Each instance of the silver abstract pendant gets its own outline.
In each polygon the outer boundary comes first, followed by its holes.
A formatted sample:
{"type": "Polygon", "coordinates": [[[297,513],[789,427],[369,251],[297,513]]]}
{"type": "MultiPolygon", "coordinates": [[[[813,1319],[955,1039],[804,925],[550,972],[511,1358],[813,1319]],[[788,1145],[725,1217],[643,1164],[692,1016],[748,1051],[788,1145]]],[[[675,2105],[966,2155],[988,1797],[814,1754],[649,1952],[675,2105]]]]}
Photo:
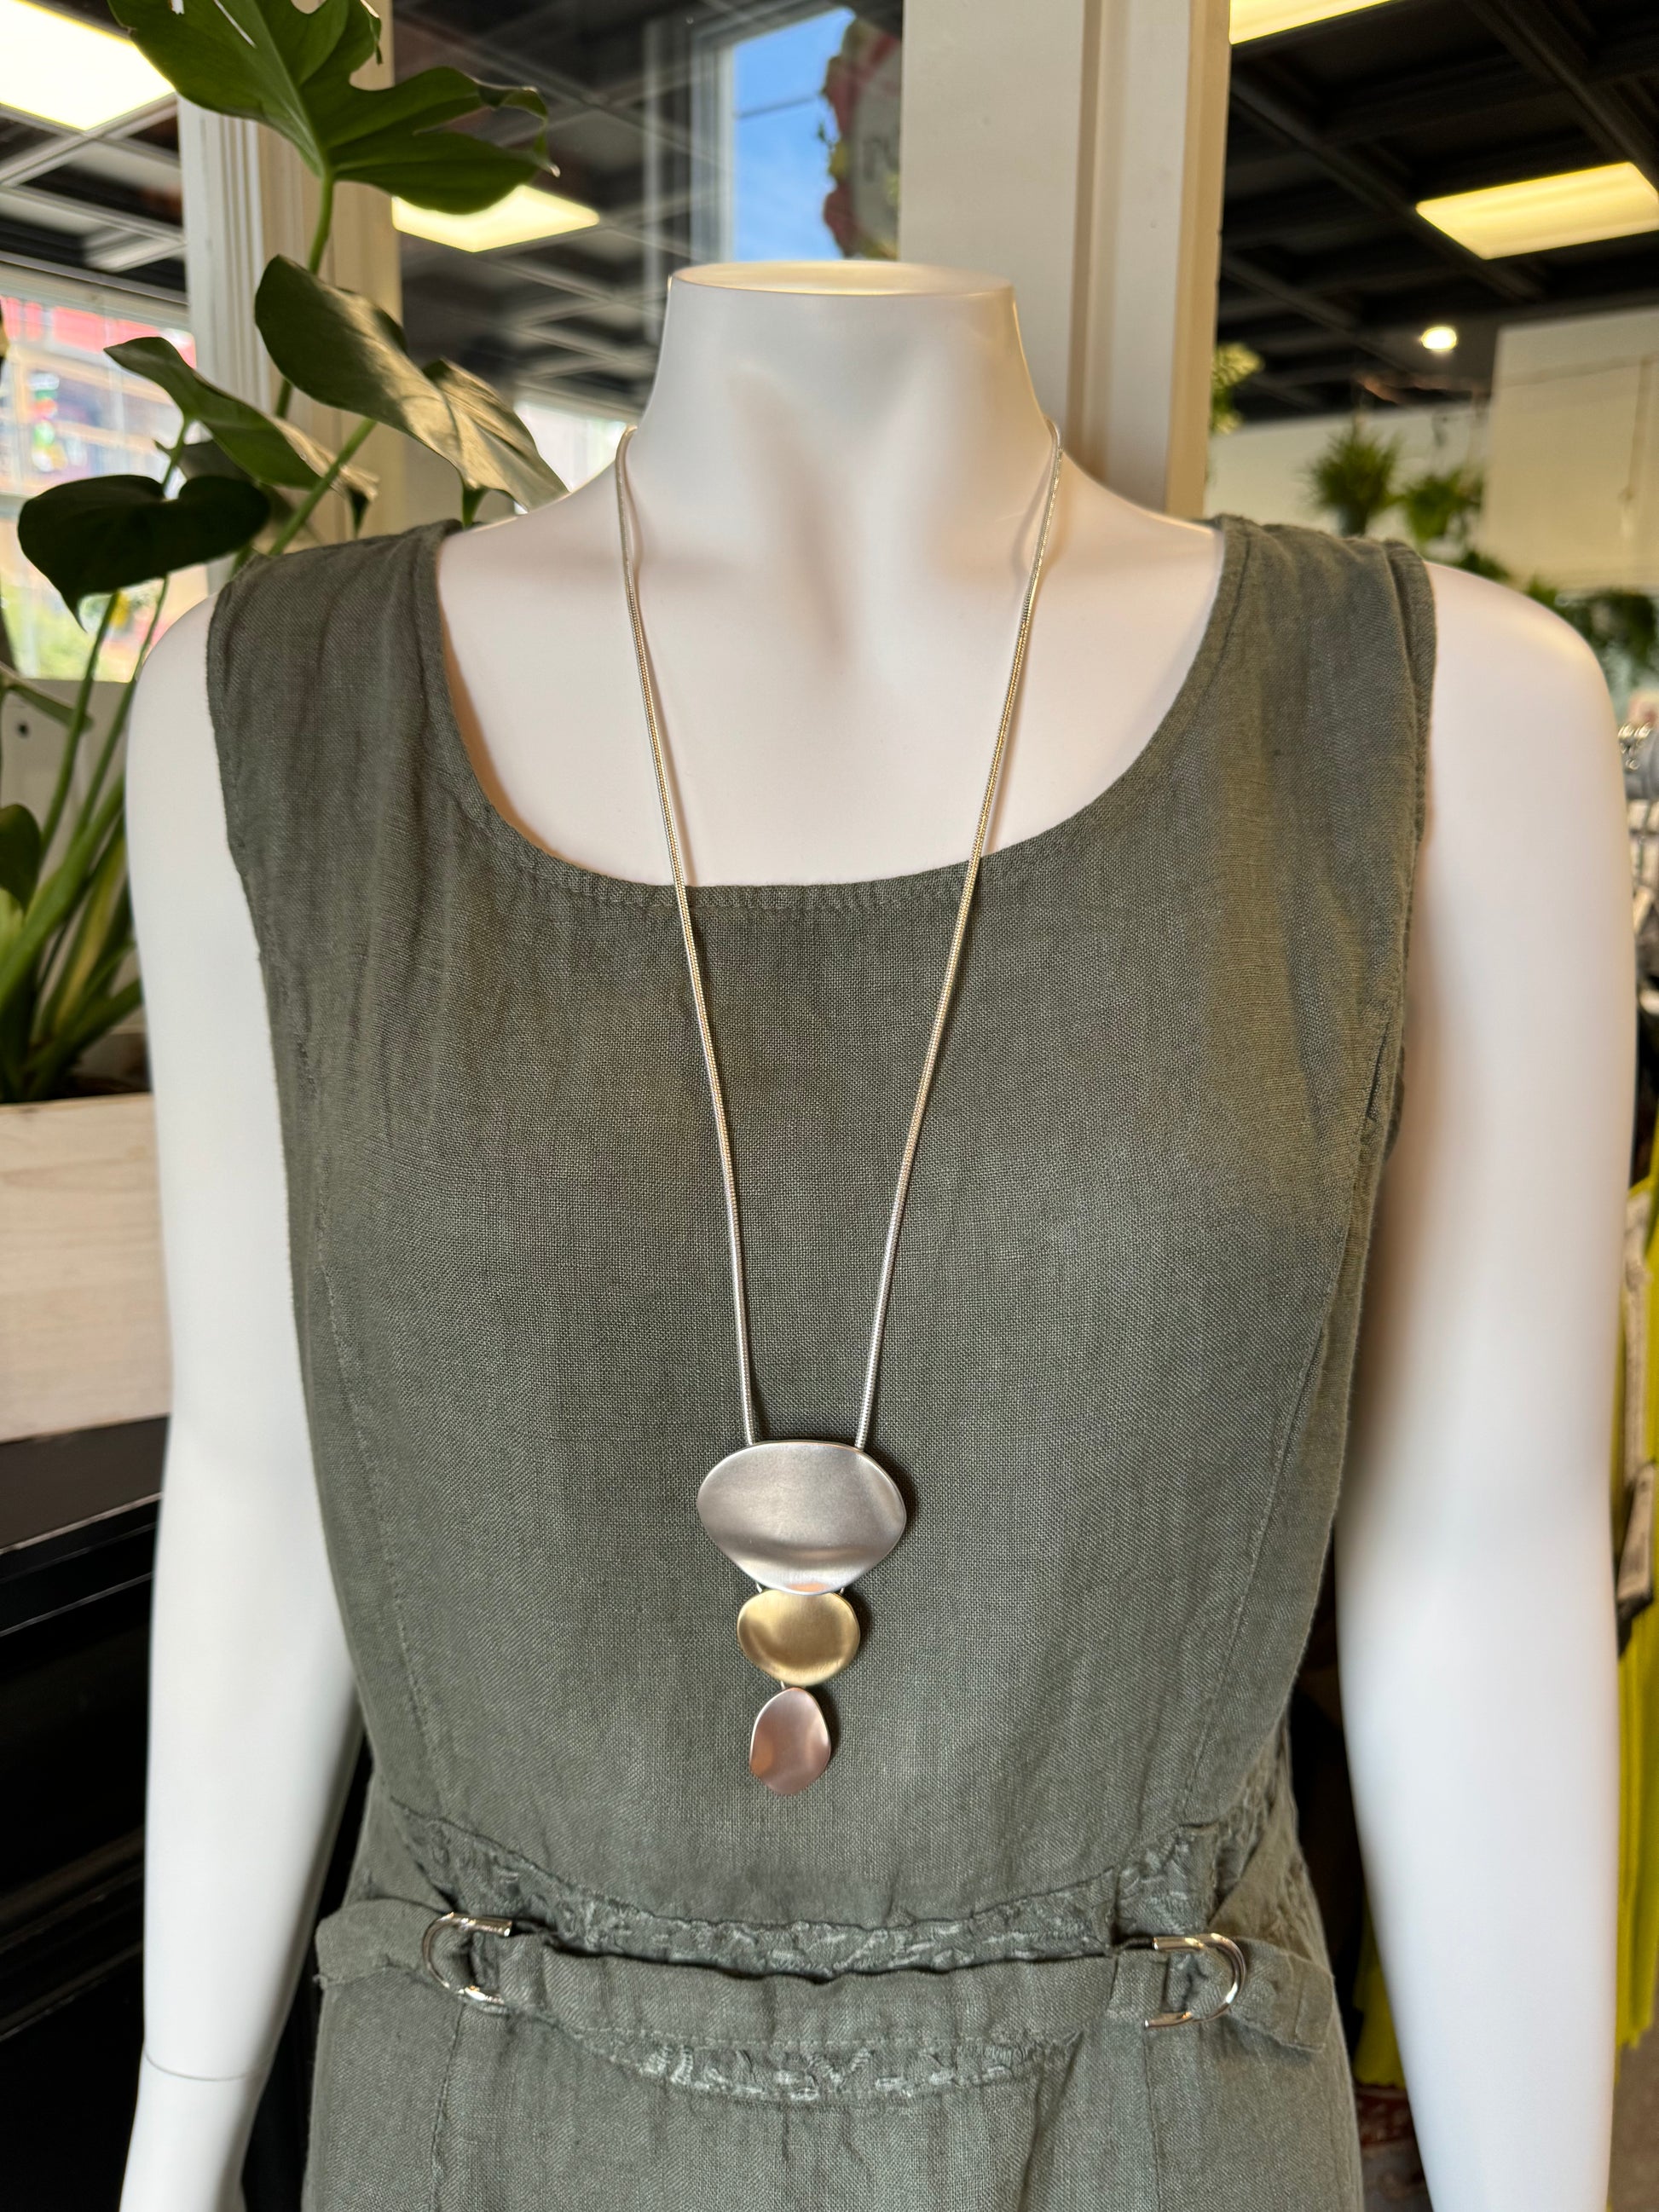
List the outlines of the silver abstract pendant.
{"type": "Polygon", "coordinates": [[[884,1559],[903,1535],[908,1518],[903,1500],[890,1478],[874,1459],[849,1444],[811,1440],[776,1440],[746,1446],[722,1459],[704,1480],[698,1492],[697,1510],[708,1534],[728,1559],[763,1587],[800,1594],[839,1590],[884,1559]]]}

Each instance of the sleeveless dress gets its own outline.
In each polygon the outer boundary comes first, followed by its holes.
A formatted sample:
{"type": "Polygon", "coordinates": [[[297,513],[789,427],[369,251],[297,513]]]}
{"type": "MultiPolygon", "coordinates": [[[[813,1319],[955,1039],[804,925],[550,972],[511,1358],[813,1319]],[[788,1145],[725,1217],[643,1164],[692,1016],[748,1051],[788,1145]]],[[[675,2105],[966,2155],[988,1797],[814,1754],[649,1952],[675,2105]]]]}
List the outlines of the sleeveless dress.
{"type": "MultiPolygon", "coordinates": [[[[1178,698],[1133,765],[1073,817],[988,857],[899,1253],[872,1447],[907,1493],[909,1533],[861,1585],[866,1642],[826,1695],[840,1747],[815,1787],[780,1800],[746,1771],[749,1727],[767,1692],[732,1632],[747,1583],[702,1532],[693,1505],[702,1475],[740,1440],[717,1157],[671,888],[607,878],[532,847],[487,801],[446,687],[435,568],[445,525],[250,563],[217,599],[209,673],[230,835],[260,946],[283,1115],[295,1295],[318,1484],[374,1764],[348,1899],[318,1939],[325,1997],[306,2203],[317,2212],[1357,2212],[1362,2194],[1347,2056],[1287,1784],[1285,1719],[1337,1500],[1367,1241],[1398,1090],[1407,921],[1420,823],[1434,623],[1425,572],[1404,548],[1228,520],[1214,610],[1178,698]],[[1148,1936],[1229,1933],[1249,1966],[1237,2001],[1206,2021],[1149,2028],[1158,2011],[1213,2012],[1229,1978],[1215,1951],[1157,1953],[1148,1936]]],[[[745,1206],[755,1348],[768,1433],[839,1437],[854,1413],[885,1213],[961,884],[950,866],[875,882],[693,890],[745,1206]]]]}

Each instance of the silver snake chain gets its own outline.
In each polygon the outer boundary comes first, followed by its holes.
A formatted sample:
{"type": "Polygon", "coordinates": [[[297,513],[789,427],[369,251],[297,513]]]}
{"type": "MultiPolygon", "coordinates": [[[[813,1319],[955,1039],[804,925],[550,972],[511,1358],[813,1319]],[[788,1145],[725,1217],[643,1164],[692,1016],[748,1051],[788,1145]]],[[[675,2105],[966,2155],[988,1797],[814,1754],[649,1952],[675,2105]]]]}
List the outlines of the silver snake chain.
{"type": "MultiPolygon", "coordinates": [[[[725,1199],[745,1444],[757,1442],[743,1238],[732,1147],[686,883],[681,834],[666,757],[660,708],[639,599],[633,507],[625,456],[635,431],[631,426],[623,434],[616,454],[615,476],[623,579],[659,805],[716,1133],[725,1199]]],[[[881,1262],[855,1445],[865,1449],[872,1423],[879,1363],[900,1234],[925,1113],[942,1044],[1016,707],[1030,627],[1058,495],[1063,456],[1058,428],[1049,420],[1052,450],[1041,524],[1024,594],[1007,686],[970,854],[968,857],[943,983],[902,1152],[881,1262]]]]}

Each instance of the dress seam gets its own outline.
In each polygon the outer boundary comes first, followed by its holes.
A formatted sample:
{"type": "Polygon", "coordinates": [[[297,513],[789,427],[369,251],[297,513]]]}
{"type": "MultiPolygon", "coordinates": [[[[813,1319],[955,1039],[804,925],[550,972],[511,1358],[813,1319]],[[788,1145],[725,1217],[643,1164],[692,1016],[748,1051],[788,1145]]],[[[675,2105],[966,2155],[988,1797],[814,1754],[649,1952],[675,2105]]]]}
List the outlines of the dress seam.
{"type": "Polygon", "coordinates": [[[450,2094],[459,2052],[459,2047],[465,2016],[458,2009],[453,2021],[444,2065],[434,2106],[428,2146],[429,2184],[428,2212],[441,2212],[440,2194],[442,2182],[441,2160],[442,2139],[447,2118],[450,2094]]]}
{"type": "Polygon", "coordinates": [[[435,1787],[437,1766],[430,1724],[425,1711],[409,1639],[399,1580],[392,1559],[374,1461],[360,1419],[348,1363],[326,1254],[332,1218],[329,1201],[329,1177],[332,1154],[319,1143],[317,1159],[318,1216],[314,1263],[322,1291],[335,1370],[345,1406],[374,1524],[375,1540],[385,1574],[410,1713],[427,1768],[435,1787]]]}
{"type": "Polygon", "coordinates": [[[1216,1668],[1194,1750],[1176,1798],[1179,1804],[1190,1802],[1195,1782],[1209,1745],[1233,1658],[1260,1577],[1267,1542],[1279,1505],[1285,1473],[1304,1431],[1316,1379],[1320,1372],[1346,1271],[1355,1244],[1361,1179],[1366,1159],[1366,1133],[1376,1124],[1378,1091],[1391,1038],[1395,1036],[1402,1019],[1403,975],[1384,1005],[1364,1109],[1357,1119],[1349,1152],[1347,1224],[1337,1249],[1320,1307],[1318,1319],[1297,1386],[1284,1438],[1276,1456],[1268,1492],[1258,1522],[1248,1572],[1238,1596],[1224,1650],[1216,1668]]]}

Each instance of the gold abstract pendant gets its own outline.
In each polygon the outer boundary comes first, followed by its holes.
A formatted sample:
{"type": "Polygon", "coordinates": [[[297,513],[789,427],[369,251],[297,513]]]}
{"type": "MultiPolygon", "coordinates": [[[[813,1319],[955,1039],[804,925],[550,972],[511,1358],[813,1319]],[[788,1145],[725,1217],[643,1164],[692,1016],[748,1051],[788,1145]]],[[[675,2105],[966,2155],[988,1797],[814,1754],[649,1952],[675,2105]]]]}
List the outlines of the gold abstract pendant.
{"type": "Polygon", "coordinates": [[[782,1684],[806,1687],[831,1680],[849,1663],[860,1647],[860,1627],[854,1609],[844,1597],[836,1593],[805,1595],[769,1589],[752,1596],[739,1611],[736,1634],[742,1650],[755,1666],[782,1684]]]}

